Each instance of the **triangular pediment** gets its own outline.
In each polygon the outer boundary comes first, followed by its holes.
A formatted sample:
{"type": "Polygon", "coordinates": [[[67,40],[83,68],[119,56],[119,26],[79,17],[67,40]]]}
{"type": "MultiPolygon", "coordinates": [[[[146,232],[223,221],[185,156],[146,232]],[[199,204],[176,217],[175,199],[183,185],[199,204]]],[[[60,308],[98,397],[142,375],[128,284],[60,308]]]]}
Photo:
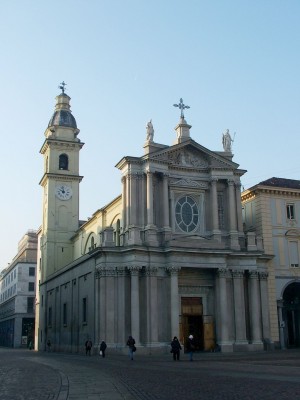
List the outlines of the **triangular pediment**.
{"type": "Polygon", "coordinates": [[[233,162],[227,158],[200,145],[192,140],[188,140],[188,141],[168,147],[153,153],[148,154],[146,158],[152,161],[167,163],[170,166],[205,170],[213,168],[237,169],[239,165],[233,162]]]}

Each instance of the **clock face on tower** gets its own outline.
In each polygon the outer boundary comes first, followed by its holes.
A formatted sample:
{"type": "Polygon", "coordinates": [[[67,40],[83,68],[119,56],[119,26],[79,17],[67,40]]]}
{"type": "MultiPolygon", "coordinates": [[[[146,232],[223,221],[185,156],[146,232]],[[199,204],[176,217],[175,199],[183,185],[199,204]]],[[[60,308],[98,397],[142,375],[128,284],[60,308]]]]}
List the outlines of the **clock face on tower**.
{"type": "Polygon", "coordinates": [[[63,201],[68,200],[71,198],[73,193],[71,187],[67,186],[68,185],[61,184],[55,188],[55,193],[58,199],[63,200],[63,201]]]}

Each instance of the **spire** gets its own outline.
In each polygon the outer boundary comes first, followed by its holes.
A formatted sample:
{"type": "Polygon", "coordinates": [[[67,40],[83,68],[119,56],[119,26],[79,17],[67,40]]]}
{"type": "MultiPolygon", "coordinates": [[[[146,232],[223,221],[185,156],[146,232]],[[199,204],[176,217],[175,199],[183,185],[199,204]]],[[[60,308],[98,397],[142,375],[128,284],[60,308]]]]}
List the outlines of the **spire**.
{"type": "Polygon", "coordinates": [[[55,112],[49,122],[48,127],[59,126],[68,127],[72,128],[77,129],[76,121],[70,110],[70,102],[71,98],[65,93],[65,88],[66,84],[63,80],[59,87],[62,91],[56,98],[55,112]]]}

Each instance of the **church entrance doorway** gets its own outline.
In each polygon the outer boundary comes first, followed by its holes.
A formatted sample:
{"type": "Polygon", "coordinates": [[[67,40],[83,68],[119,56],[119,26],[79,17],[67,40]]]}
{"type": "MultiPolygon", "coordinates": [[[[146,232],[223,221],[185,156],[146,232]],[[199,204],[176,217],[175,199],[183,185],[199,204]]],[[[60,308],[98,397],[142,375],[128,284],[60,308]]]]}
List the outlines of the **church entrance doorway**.
{"type": "Polygon", "coordinates": [[[195,342],[196,347],[196,351],[201,351],[204,349],[203,340],[203,312],[202,297],[182,297],[181,300],[180,337],[180,341],[186,346],[186,342],[189,335],[193,335],[195,342]]]}
{"type": "Polygon", "coordinates": [[[286,341],[287,347],[300,347],[300,283],[294,282],[288,286],[285,290],[283,294],[283,319],[285,322],[285,331],[286,341]]]}

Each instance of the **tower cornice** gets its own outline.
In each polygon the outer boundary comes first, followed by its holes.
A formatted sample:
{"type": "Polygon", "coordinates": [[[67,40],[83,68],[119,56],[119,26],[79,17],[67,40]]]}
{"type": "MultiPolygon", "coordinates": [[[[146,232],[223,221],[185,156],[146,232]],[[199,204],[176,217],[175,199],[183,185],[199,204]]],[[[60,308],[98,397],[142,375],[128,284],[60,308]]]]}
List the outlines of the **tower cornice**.
{"type": "Polygon", "coordinates": [[[50,146],[54,148],[57,147],[57,148],[62,147],[66,148],[67,147],[70,149],[79,147],[81,149],[84,145],[84,143],[78,140],[79,141],[71,141],[59,139],[51,139],[47,138],[41,147],[40,152],[43,155],[50,146]]]}
{"type": "Polygon", "coordinates": [[[83,176],[75,175],[66,175],[64,170],[62,173],[44,173],[44,174],[39,183],[39,185],[44,186],[46,180],[51,180],[68,181],[76,181],[81,182],[81,181],[83,178],[83,176]]]}

